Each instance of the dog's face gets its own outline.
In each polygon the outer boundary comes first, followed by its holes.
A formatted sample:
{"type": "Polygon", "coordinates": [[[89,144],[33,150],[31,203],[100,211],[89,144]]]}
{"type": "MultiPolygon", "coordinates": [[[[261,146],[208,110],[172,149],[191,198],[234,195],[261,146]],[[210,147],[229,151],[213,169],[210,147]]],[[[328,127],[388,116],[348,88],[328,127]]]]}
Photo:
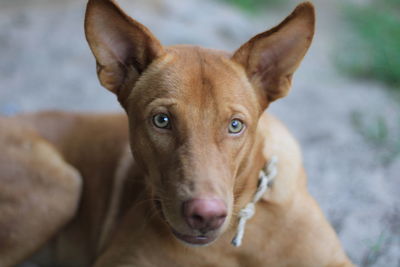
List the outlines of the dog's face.
{"type": "Polygon", "coordinates": [[[135,159],[146,174],[145,181],[155,205],[177,239],[191,245],[208,245],[226,230],[236,207],[239,191],[247,184],[243,172],[250,165],[249,158],[254,150],[258,120],[262,112],[270,102],[287,94],[293,73],[310,45],[314,30],[314,12],[311,4],[302,4],[282,23],[270,31],[257,35],[231,55],[226,53],[190,46],[162,47],[158,40],[142,25],[128,17],[111,1],[100,0],[89,2],[85,22],[86,37],[97,60],[99,78],[103,86],[117,94],[129,117],[132,151],[135,159]]]}
{"type": "Polygon", "coordinates": [[[253,146],[258,117],[262,109],[254,91],[249,83],[243,70],[224,55],[193,47],[174,47],[166,49],[166,53],[151,66],[136,83],[125,104],[130,121],[132,150],[135,157],[147,172],[152,193],[174,233],[187,242],[193,244],[207,244],[216,238],[227,226],[232,213],[234,187],[238,169],[253,146]]]}

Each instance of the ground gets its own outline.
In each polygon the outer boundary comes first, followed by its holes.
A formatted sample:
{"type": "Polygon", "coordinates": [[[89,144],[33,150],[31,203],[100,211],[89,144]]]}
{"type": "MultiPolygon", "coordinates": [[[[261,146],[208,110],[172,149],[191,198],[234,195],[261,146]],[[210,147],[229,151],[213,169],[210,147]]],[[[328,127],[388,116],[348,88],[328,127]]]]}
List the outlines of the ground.
{"type": "MultiPolygon", "coordinates": [[[[383,85],[369,81],[352,80],[337,73],[332,63],[338,36],[345,29],[338,14],[334,12],[333,1],[315,0],[318,17],[317,32],[312,48],[294,78],[294,83],[290,96],[271,105],[270,111],[284,121],[300,142],[303,149],[305,166],[309,175],[309,188],[336,229],[347,252],[355,263],[361,266],[400,266],[400,157],[384,158],[384,152],[369,143],[354,125],[354,114],[379,114],[390,122],[395,120],[399,110],[398,104],[383,85]]],[[[59,109],[85,111],[117,111],[121,110],[112,94],[100,87],[95,72],[95,63],[84,38],[83,27],[84,1],[74,0],[0,0],[0,113],[5,114],[46,109],[59,109]]],[[[264,15],[253,18],[223,4],[205,0],[189,0],[185,1],[171,0],[120,0],[128,13],[149,27],[164,44],[189,43],[222,49],[233,50],[253,35],[279,22],[295,5],[295,0],[288,7],[266,11],[264,15]]]]}

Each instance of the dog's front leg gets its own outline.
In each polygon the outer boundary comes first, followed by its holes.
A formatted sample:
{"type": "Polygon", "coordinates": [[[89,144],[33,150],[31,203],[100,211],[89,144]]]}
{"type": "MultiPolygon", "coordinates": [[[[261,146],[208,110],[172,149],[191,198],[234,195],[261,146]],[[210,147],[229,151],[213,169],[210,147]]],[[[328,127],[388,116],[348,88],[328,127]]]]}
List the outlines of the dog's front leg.
{"type": "Polygon", "coordinates": [[[47,142],[35,136],[22,135],[20,131],[5,131],[6,127],[2,127],[0,134],[0,145],[1,149],[0,158],[0,267],[14,266],[31,255],[42,246],[73,217],[76,211],[81,189],[81,178],[77,171],[66,163],[55,149],[47,142]]]}

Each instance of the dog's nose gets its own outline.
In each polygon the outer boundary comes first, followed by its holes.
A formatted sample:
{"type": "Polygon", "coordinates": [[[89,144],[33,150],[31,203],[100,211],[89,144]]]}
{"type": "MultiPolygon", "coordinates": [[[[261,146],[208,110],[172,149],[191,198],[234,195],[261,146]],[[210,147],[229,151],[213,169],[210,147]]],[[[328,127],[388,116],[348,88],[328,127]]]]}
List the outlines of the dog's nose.
{"type": "Polygon", "coordinates": [[[192,229],[199,230],[203,232],[214,230],[219,228],[224,222],[227,215],[227,209],[225,204],[222,200],[218,199],[191,199],[183,203],[183,216],[186,222],[192,229]]]}

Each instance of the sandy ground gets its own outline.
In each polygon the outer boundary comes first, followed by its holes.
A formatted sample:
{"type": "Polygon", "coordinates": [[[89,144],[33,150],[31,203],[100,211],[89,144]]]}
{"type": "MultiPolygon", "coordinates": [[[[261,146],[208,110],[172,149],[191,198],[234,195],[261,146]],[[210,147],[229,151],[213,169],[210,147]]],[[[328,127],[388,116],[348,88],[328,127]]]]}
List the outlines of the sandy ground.
{"type": "MultiPolygon", "coordinates": [[[[314,44],[296,76],[290,96],[272,105],[271,111],[284,121],[299,140],[303,148],[304,160],[309,176],[309,188],[334,226],[351,258],[360,266],[400,266],[400,160],[398,156],[383,164],[382,152],[371,145],[356,131],[351,121],[352,114],[356,111],[366,114],[379,114],[392,122],[398,119],[399,107],[383,86],[377,83],[354,81],[338,75],[332,65],[332,56],[338,37],[343,29],[332,2],[327,0],[315,0],[318,13],[318,28],[314,44]]],[[[83,26],[84,1],[72,0],[0,0],[0,114],[47,109],[60,109],[86,111],[110,111],[121,110],[112,94],[100,87],[96,78],[94,60],[84,39],[83,26]]],[[[217,48],[233,50],[253,35],[275,24],[287,14],[295,4],[279,10],[270,10],[256,19],[247,17],[238,11],[215,2],[196,0],[179,1],[175,0],[146,0],[121,1],[128,13],[148,26],[164,44],[191,43],[217,48]]]]}

